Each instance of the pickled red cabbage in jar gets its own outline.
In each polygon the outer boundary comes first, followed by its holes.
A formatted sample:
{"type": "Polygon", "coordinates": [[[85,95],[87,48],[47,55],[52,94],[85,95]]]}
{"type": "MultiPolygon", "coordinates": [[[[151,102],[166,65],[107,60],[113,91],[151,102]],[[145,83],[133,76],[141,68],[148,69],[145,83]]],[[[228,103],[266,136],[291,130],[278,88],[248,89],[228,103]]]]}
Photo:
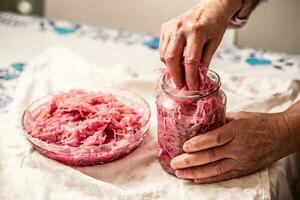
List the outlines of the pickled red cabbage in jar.
{"type": "Polygon", "coordinates": [[[225,124],[226,100],[226,94],[220,89],[221,83],[218,74],[210,70],[207,72],[205,70],[200,73],[201,85],[198,91],[177,90],[171,76],[167,74],[163,75],[158,84],[156,94],[156,100],[158,120],[158,159],[164,170],[174,175],[174,171],[170,166],[170,161],[175,157],[183,153],[183,144],[192,137],[202,134],[217,128],[225,124]]]}

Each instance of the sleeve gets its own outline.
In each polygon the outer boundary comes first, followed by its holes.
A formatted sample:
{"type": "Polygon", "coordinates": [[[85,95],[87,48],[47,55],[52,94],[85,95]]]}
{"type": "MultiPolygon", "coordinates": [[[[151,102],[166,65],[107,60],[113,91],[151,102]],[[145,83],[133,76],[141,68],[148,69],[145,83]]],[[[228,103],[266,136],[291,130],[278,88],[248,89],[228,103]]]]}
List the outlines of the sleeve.
{"type": "Polygon", "coordinates": [[[249,17],[252,12],[257,6],[260,3],[267,0],[243,0],[244,2],[244,3],[241,9],[234,15],[230,21],[229,27],[232,28],[239,28],[245,25],[246,24],[249,17]]]}

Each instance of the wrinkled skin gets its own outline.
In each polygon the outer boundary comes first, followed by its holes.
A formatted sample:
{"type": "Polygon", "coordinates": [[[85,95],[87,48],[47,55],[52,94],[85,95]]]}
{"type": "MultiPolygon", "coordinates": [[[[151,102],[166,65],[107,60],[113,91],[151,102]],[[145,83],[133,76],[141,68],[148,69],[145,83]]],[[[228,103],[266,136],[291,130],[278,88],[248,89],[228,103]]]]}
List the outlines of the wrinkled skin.
{"type": "Polygon", "coordinates": [[[199,69],[200,63],[207,68],[209,65],[212,57],[222,39],[224,33],[228,26],[230,20],[235,13],[239,10],[242,5],[242,0],[204,0],[194,7],[179,16],[174,18],[162,25],[160,39],[160,58],[166,65],[171,74],[178,89],[180,89],[185,86],[190,90],[198,90],[200,82],[199,77],[199,69]]]}
{"type": "Polygon", "coordinates": [[[176,176],[180,178],[193,180],[197,183],[210,183],[222,181],[247,175],[269,166],[276,161],[292,153],[299,151],[300,147],[300,101],[291,108],[285,112],[272,114],[243,112],[228,114],[228,123],[222,127],[202,135],[197,136],[191,139],[184,144],[183,148],[186,153],[179,155],[171,161],[172,168],[176,169],[176,176]]]}
{"type": "MultiPolygon", "coordinates": [[[[300,150],[300,100],[296,104],[286,111],[279,113],[271,114],[242,112],[240,113],[228,114],[228,123],[225,125],[213,131],[192,138],[184,144],[183,149],[185,153],[174,158],[171,162],[171,167],[176,170],[176,175],[180,178],[193,180],[197,183],[210,183],[222,181],[247,175],[269,166],[276,161],[289,154],[296,152],[300,150]]],[[[220,42],[232,16],[243,6],[243,0],[203,0],[199,4],[177,17],[169,21],[162,25],[160,39],[160,58],[167,66],[178,89],[185,87],[189,90],[198,90],[200,85],[199,74],[199,67],[203,66],[208,67],[212,57],[220,42]]]]}

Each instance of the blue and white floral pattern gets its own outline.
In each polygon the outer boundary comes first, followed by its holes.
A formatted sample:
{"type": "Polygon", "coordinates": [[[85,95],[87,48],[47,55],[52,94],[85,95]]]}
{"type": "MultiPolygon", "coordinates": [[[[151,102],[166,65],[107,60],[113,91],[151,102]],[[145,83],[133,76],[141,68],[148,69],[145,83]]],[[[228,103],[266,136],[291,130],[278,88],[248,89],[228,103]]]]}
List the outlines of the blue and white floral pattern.
{"type": "MultiPolygon", "coordinates": [[[[126,45],[142,45],[146,48],[156,51],[159,46],[159,37],[146,33],[135,33],[120,29],[112,29],[101,27],[91,26],[83,24],[76,24],[64,21],[50,20],[50,19],[35,17],[26,17],[4,12],[0,12],[0,28],[2,27],[21,30],[24,29],[29,29],[33,32],[42,35],[44,33],[57,35],[63,39],[69,36],[74,36],[78,37],[78,41],[85,39],[107,41],[118,43],[122,43],[126,45]]],[[[299,74],[300,72],[299,56],[290,55],[263,51],[246,48],[241,48],[233,46],[223,46],[219,47],[215,55],[215,59],[226,61],[235,64],[242,64],[246,65],[250,68],[254,68],[271,67],[275,70],[287,70],[292,67],[298,67],[299,74]]],[[[13,99],[13,91],[18,81],[18,78],[26,66],[24,62],[15,61],[4,65],[0,64],[0,113],[4,111],[13,99]]],[[[24,60],[20,57],[15,59],[18,60],[24,60]]]]}

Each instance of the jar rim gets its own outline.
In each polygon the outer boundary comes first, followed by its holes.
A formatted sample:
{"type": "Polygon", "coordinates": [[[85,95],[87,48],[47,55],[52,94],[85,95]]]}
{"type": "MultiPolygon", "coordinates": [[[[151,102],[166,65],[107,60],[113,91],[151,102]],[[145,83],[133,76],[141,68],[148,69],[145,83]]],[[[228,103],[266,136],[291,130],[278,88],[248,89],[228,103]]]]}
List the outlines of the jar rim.
{"type": "Polygon", "coordinates": [[[205,98],[210,96],[220,90],[221,84],[220,76],[214,71],[210,69],[209,69],[207,73],[208,77],[213,81],[216,83],[216,87],[213,87],[213,89],[208,90],[203,93],[203,91],[186,91],[183,93],[175,93],[171,91],[174,90],[174,87],[171,87],[170,84],[166,83],[168,78],[166,74],[163,74],[161,78],[162,83],[161,84],[162,90],[168,95],[179,99],[192,100],[205,98]]]}

